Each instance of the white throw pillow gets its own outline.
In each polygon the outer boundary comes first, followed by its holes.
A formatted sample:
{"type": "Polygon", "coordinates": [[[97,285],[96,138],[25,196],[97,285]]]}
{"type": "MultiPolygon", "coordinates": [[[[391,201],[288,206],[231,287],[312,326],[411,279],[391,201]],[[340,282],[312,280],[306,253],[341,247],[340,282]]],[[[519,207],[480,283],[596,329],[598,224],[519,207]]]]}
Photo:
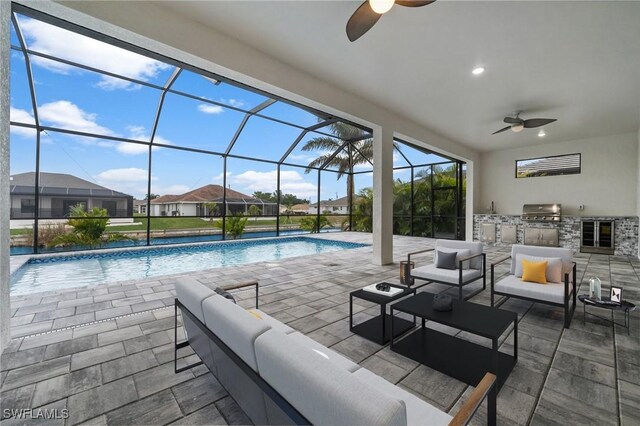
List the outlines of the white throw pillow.
{"type": "MultiPolygon", "coordinates": [[[[451,253],[456,252],[456,270],[458,267],[460,259],[465,258],[471,255],[471,250],[467,249],[455,249],[443,247],[436,247],[435,251],[434,260],[434,264],[437,264],[437,252],[439,251],[447,253],[451,253]]],[[[463,264],[463,270],[469,269],[471,261],[468,261],[463,264]]]]}
{"type": "Polygon", "coordinates": [[[522,254],[517,254],[515,261],[516,261],[515,276],[521,278],[523,273],[522,258],[534,262],[538,262],[547,261],[546,276],[546,280],[551,283],[562,283],[562,274],[563,266],[562,259],[558,257],[541,257],[522,254]]]}

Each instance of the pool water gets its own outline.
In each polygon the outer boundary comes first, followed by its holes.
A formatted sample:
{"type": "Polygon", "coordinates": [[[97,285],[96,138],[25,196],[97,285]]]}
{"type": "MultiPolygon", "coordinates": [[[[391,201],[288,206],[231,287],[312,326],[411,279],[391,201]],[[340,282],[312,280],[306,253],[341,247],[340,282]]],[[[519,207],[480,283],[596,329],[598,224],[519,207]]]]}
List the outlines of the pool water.
{"type": "Polygon", "coordinates": [[[182,273],[266,261],[271,261],[293,257],[339,251],[368,246],[363,244],[303,237],[288,237],[271,239],[239,241],[193,245],[159,247],[137,250],[121,250],[105,253],[70,254],[65,256],[43,257],[31,259],[11,276],[11,295],[18,295],[120,281],[142,279],[150,277],[182,273]]]}

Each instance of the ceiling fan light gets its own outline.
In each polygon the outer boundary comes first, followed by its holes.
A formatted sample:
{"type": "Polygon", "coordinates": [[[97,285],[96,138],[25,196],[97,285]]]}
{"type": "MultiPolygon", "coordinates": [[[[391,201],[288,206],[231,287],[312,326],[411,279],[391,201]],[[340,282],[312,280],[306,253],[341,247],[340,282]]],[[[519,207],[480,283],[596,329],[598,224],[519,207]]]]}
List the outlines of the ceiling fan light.
{"type": "Polygon", "coordinates": [[[369,3],[374,12],[378,13],[379,14],[383,14],[387,12],[391,9],[395,2],[395,0],[369,0],[369,3]]]}
{"type": "Polygon", "coordinates": [[[538,137],[542,138],[546,136],[546,131],[545,133],[544,129],[541,129],[538,134],[538,137]]]}
{"type": "Polygon", "coordinates": [[[524,130],[524,124],[522,123],[518,123],[520,124],[514,124],[511,126],[511,130],[516,133],[518,133],[524,130]]]}

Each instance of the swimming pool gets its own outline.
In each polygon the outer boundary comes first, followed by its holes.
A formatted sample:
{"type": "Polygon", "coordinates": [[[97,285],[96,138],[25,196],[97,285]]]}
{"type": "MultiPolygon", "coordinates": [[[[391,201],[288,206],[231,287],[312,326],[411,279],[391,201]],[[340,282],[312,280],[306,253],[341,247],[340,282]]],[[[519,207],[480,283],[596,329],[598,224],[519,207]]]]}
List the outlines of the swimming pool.
{"type": "Polygon", "coordinates": [[[11,276],[11,295],[17,295],[128,280],[143,279],[149,277],[176,274],[208,269],[315,254],[365,247],[365,244],[336,241],[305,237],[287,237],[270,239],[237,241],[192,245],[158,247],[136,250],[121,250],[99,253],[70,254],[61,256],[31,258],[11,276]]]}
{"type": "MultiPolygon", "coordinates": [[[[177,244],[184,243],[192,243],[218,241],[222,240],[221,234],[209,234],[205,235],[190,235],[166,237],[152,237],[149,245],[177,244]]],[[[146,239],[141,239],[137,240],[132,240],[114,241],[106,243],[102,248],[120,248],[146,245],[146,239]]],[[[276,231],[251,231],[242,234],[241,239],[276,237],[276,231]]],[[[52,248],[41,248],[39,253],[47,253],[66,252],[82,250],[87,250],[87,247],[56,247],[52,248]]],[[[11,246],[10,251],[10,255],[24,255],[33,254],[33,248],[29,246],[11,246]]],[[[310,234],[307,231],[296,229],[290,230],[280,230],[280,236],[297,235],[310,234]]],[[[320,232],[340,232],[341,228],[325,228],[320,232]]]]}

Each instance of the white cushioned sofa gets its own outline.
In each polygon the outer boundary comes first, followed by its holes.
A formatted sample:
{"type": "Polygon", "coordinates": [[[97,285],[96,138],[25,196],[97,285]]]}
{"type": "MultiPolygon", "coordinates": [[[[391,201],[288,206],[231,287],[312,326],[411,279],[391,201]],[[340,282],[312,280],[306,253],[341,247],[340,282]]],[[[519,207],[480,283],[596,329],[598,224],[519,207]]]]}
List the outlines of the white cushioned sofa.
{"type": "Polygon", "coordinates": [[[464,300],[468,299],[486,288],[486,256],[483,252],[483,246],[481,242],[470,242],[451,240],[438,239],[435,243],[435,247],[431,249],[422,250],[414,252],[408,254],[407,261],[411,262],[411,257],[429,252],[434,252],[433,261],[432,263],[413,269],[410,274],[412,278],[427,281],[427,283],[438,283],[459,287],[459,299],[463,301],[463,286],[470,284],[482,278],[483,288],[466,296],[464,300]],[[456,257],[456,269],[446,269],[437,267],[437,257],[438,251],[450,253],[455,251],[459,254],[456,257]]]}
{"type": "Polygon", "coordinates": [[[495,302],[495,295],[507,296],[556,306],[564,307],[564,327],[569,328],[576,303],[576,265],[573,259],[573,253],[571,249],[551,247],[544,247],[520,245],[513,245],[511,255],[491,264],[491,307],[495,302]],[[546,260],[548,264],[546,274],[547,284],[528,282],[522,280],[522,259],[533,261],[541,261],[546,260]],[[495,266],[511,258],[510,273],[499,281],[495,283],[495,266]],[[572,307],[569,306],[572,299],[572,307]]]}
{"type": "Polygon", "coordinates": [[[382,425],[427,425],[466,424],[494,385],[495,376],[488,373],[462,407],[455,418],[356,364],[340,354],[324,346],[257,309],[246,310],[193,279],[183,278],[176,283],[176,331],[178,310],[181,310],[187,342],[176,343],[176,350],[188,343],[255,424],[382,425]]]}

